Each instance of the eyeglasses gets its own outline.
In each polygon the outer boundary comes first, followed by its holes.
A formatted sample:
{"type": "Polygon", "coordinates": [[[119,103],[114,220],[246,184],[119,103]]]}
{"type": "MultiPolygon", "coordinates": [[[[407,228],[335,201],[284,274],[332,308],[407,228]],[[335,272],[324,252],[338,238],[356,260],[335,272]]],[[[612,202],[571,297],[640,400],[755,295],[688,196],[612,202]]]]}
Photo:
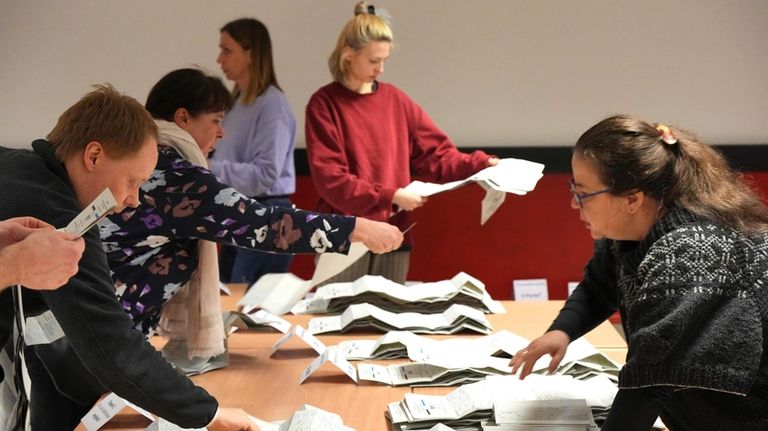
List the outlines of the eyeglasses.
{"type": "Polygon", "coordinates": [[[579,207],[583,207],[583,202],[587,199],[594,196],[604,193],[610,192],[612,188],[607,188],[597,191],[589,193],[580,194],[576,192],[575,187],[575,183],[573,178],[571,178],[568,183],[570,192],[571,192],[573,200],[576,202],[579,207]]]}

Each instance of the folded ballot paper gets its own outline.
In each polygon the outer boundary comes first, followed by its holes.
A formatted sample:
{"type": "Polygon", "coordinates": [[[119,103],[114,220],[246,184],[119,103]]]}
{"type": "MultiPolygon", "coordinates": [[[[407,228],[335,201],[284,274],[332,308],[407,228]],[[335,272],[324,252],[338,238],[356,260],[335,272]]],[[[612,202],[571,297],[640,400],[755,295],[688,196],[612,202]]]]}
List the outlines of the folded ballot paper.
{"type": "Polygon", "coordinates": [[[481,216],[481,224],[483,224],[491,217],[504,201],[506,192],[523,195],[535,188],[536,184],[543,175],[544,164],[519,159],[507,158],[500,160],[496,166],[486,168],[479,172],[463,180],[442,184],[428,183],[419,181],[415,181],[408,185],[405,189],[421,196],[430,196],[461,187],[472,182],[478,183],[487,193],[482,203],[481,216]]]}
{"type": "Polygon", "coordinates": [[[465,330],[488,334],[492,332],[492,327],[482,311],[464,305],[456,304],[452,305],[442,313],[428,314],[411,312],[401,313],[395,313],[387,311],[370,304],[365,303],[351,305],[340,315],[312,318],[309,322],[308,329],[311,334],[330,333],[342,333],[357,329],[376,330],[386,332],[392,330],[407,330],[415,333],[436,334],[452,334],[465,330]]]}
{"type": "Polygon", "coordinates": [[[391,331],[375,340],[362,339],[341,341],[338,346],[340,352],[348,360],[376,360],[400,358],[408,358],[415,362],[420,362],[449,367],[470,366],[480,364],[488,357],[500,357],[509,360],[513,354],[528,345],[530,341],[506,330],[502,330],[493,334],[481,337],[463,338],[450,338],[438,340],[417,335],[408,331],[391,331]]]}
{"type": "MultiPolygon", "coordinates": [[[[347,360],[386,359],[407,357],[414,363],[385,366],[363,363],[357,366],[357,379],[372,381],[395,386],[403,385],[414,386],[449,386],[482,380],[489,375],[510,375],[509,359],[518,351],[528,345],[531,341],[505,330],[482,337],[435,340],[402,331],[391,331],[376,340],[347,340],[334,347],[347,360]]],[[[581,337],[572,343],[554,374],[582,380],[598,377],[617,382],[620,365],[601,353],[581,337]]],[[[534,365],[534,373],[545,374],[551,358],[547,354],[534,365]]]]}
{"type": "Polygon", "coordinates": [[[316,293],[310,298],[301,300],[313,286],[314,280],[306,281],[290,273],[266,274],[250,287],[238,304],[243,307],[242,312],[247,314],[259,307],[275,315],[280,315],[290,311],[296,314],[308,313],[312,314],[341,313],[353,304],[370,304],[384,310],[401,312],[406,311],[420,311],[430,313],[444,312],[454,305],[462,305],[479,310],[484,313],[504,313],[505,309],[500,302],[492,299],[481,281],[461,271],[449,280],[405,286],[391,281],[379,276],[364,276],[354,282],[348,283],[332,283],[318,288],[316,293]]]}
{"type": "Polygon", "coordinates": [[[518,430],[587,431],[596,430],[592,410],[608,410],[618,389],[614,383],[602,376],[583,381],[564,376],[548,376],[532,375],[521,381],[515,376],[491,376],[482,381],[464,385],[444,396],[438,396],[408,393],[402,401],[389,404],[386,413],[395,430],[427,430],[441,423],[453,429],[482,430],[518,430]]]}
{"type": "Polygon", "coordinates": [[[327,284],[318,288],[312,297],[298,302],[291,310],[295,314],[322,314],[326,313],[335,314],[343,312],[349,305],[367,303],[388,311],[397,312],[417,311],[429,313],[443,312],[456,303],[480,310],[486,313],[501,313],[506,312],[500,302],[493,300],[481,281],[462,271],[449,280],[414,284],[406,286],[379,276],[366,275],[353,282],[327,284]]]}

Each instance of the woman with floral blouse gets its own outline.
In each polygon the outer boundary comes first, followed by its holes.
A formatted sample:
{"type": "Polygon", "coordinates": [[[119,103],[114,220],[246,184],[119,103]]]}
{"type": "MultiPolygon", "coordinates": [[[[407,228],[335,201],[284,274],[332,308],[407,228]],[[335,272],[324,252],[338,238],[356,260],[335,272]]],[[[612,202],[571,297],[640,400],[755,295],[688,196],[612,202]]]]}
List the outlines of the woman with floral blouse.
{"type": "MultiPolygon", "coordinates": [[[[167,74],[150,91],[145,108],[155,117],[159,130],[159,157],[155,171],[140,190],[140,206],[111,216],[100,224],[102,241],[107,254],[117,294],[126,312],[130,314],[139,329],[148,334],[157,326],[165,303],[179,291],[193,299],[203,294],[202,303],[215,301],[208,316],[203,312],[199,322],[189,325],[190,337],[215,337],[223,334],[218,306],[218,272],[215,243],[230,244],[273,253],[300,253],[347,252],[351,241],[361,241],[375,253],[389,252],[400,246],[403,236],[395,226],[361,218],[315,213],[296,209],[265,206],[222,183],[206,168],[206,158],[216,143],[224,134],[221,125],[223,115],[233,102],[221,80],[194,69],[180,69],[167,74]]],[[[223,351],[222,343],[190,343],[190,356],[212,356],[223,351]]],[[[175,323],[172,318],[168,325],[172,330],[175,323]]]]}

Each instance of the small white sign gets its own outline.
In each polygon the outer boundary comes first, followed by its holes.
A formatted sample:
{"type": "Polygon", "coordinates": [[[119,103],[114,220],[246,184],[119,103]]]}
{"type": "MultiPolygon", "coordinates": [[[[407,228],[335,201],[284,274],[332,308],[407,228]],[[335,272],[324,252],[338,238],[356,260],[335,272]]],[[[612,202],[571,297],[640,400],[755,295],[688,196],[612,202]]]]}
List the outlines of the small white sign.
{"type": "Polygon", "coordinates": [[[519,280],[513,280],[513,289],[514,299],[517,301],[546,301],[549,299],[548,294],[548,287],[546,279],[523,279],[519,280]]]}
{"type": "Polygon", "coordinates": [[[579,284],[581,282],[571,281],[567,283],[568,295],[569,296],[570,296],[579,284]]]}

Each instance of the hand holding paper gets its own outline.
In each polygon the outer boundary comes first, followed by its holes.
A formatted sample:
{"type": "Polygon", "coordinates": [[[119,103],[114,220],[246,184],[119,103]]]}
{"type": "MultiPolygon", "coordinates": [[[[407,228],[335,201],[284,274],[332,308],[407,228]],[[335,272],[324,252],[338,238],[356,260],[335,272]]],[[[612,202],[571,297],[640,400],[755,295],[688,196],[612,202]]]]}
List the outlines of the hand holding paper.
{"type": "Polygon", "coordinates": [[[350,241],[355,242],[361,242],[371,251],[377,254],[390,252],[400,247],[404,238],[402,232],[396,227],[387,223],[373,221],[357,216],[355,228],[350,237],[350,241]]]}

